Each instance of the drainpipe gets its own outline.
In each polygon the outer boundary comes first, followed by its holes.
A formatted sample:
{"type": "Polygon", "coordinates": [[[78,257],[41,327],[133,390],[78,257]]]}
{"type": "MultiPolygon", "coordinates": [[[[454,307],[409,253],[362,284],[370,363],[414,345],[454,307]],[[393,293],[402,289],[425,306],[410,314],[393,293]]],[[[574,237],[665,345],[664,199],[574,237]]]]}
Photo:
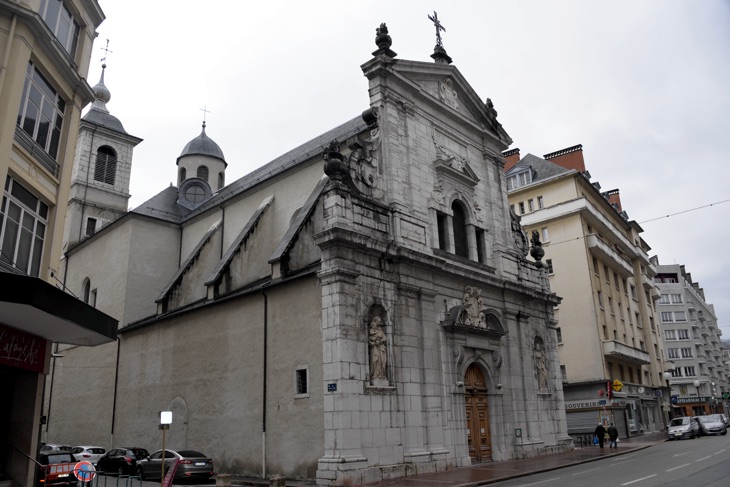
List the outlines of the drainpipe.
{"type": "Polygon", "coordinates": [[[110,443],[112,450],[114,447],[114,438],[115,418],[117,401],[118,379],[119,368],[120,352],[120,344],[121,342],[119,336],[116,337],[117,343],[117,351],[115,371],[114,391],[113,396],[112,418],[111,421],[111,443],[110,443]]]}
{"type": "Polygon", "coordinates": [[[263,353],[263,373],[262,416],[262,478],[266,479],[266,413],[267,379],[267,345],[268,323],[268,297],[265,289],[262,289],[262,293],[264,300],[264,320],[263,353]]]}
{"type": "Polygon", "coordinates": [[[11,49],[12,45],[17,22],[17,16],[15,13],[12,18],[10,29],[8,35],[8,40],[3,57],[2,64],[0,68],[0,93],[1,95],[4,86],[4,82],[5,76],[7,72],[7,68],[11,49]]]}
{"type": "Polygon", "coordinates": [[[86,180],[84,188],[84,197],[82,202],[81,215],[79,227],[78,238],[77,242],[80,242],[82,240],[84,224],[84,219],[87,202],[88,191],[91,168],[92,152],[94,151],[94,147],[95,133],[98,128],[94,127],[91,138],[87,169],[86,180]]]}

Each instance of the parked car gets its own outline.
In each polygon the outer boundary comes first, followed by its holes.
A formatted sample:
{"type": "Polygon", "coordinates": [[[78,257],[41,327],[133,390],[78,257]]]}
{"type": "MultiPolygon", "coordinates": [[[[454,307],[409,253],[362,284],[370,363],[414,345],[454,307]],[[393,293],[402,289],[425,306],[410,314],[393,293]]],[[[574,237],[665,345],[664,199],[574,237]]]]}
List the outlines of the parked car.
{"type": "Polygon", "coordinates": [[[65,452],[70,451],[72,447],[70,445],[58,444],[45,444],[41,447],[40,452],[42,453],[65,452]]]}
{"type": "Polygon", "coordinates": [[[149,453],[145,448],[131,447],[121,447],[123,448],[112,449],[100,458],[97,463],[97,470],[109,473],[115,473],[119,475],[133,475],[136,473],[137,461],[149,457],[149,453]]]}
{"type": "Polygon", "coordinates": [[[722,418],[719,414],[713,414],[709,415],[697,416],[700,426],[700,430],[702,435],[720,434],[725,436],[727,433],[727,428],[722,418]]]}
{"type": "Polygon", "coordinates": [[[700,436],[700,428],[698,422],[689,417],[676,417],[671,420],[668,427],[668,438],[669,440],[685,438],[694,438],[700,436]]]}
{"type": "Polygon", "coordinates": [[[730,427],[730,418],[725,414],[720,414],[720,416],[722,417],[724,424],[725,422],[726,428],[729,427],[730,427]]]}
{"type": "MultiPolygon", "coordinates": [[[[174,479],[179,480],[192,478],[196,478],[208,480],[214,475],[213,464],[213,460],[202,453],[194,450],[165,450],[165,469],[166,471],[174,465],[175,461],[179,460],[177,468],[175,472],[174,479]]],[[[142,480],[149,479],[159,479],[162,475],[162,450],[158,450],[147,457],[138,461],[136,470],[137,474],[142,480]]]]}
{"type": "Polygon", "coordinates": [[[76,479],[73,473],[74,468],[77,462],[73,456],[68,452],[42,452],[38,454],[37,481],[38,486],[66,483],[75,484],[76,479]]]}
{"type": "Polygon", "coordinates": [[[96,467],[98,460],[107,452],[104,448],[96,446],[76,446],[69,451],[74,457],[78,461],[87,461],[91,463],[96,467]]]}

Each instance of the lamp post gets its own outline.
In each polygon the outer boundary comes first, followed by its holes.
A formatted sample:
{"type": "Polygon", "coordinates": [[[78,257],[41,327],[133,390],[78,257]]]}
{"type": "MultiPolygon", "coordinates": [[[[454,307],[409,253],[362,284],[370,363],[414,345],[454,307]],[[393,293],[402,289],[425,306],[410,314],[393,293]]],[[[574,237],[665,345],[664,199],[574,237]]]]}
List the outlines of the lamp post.
{"type": "Polygon", "coordinates": [[[696,389],[697,393],[697,401],[698,405],[697,408],[698,410],[701,406],[700,405],[700,393],[699,388],[701,384],[702,383],[698,380],[695,380],[693,383],[696,389]]]}
{"type": "Polygon", "coordinates": [[[667,389],[666,406],[666,414],[667,426],[673,415],[672,413],[671,394],[671,390],[670,381],[672,374],[668,371],[664,371],[662,376],[665,381],[667,389]]]}
{"type": "Polygon", "coordinates": [[[160,419],[160,423],[159,427],[162,431],[162,448],[161,471],[161,487],[164,486],[165,468],[165,448],[166,432],[169,428],[172,421],[172,411],[159,411],[160,419]]]}

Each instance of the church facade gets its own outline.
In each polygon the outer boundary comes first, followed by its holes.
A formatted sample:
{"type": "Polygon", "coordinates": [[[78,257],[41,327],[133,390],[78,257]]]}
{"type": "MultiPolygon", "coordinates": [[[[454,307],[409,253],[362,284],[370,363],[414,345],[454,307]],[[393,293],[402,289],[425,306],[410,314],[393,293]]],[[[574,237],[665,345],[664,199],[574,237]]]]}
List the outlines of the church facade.
{"type": "MultiPolygon", "coordinates": [[[[516,215],[508,209],[502,153],[511,142],[490,100],[482,101],[438,44],[431,63],[397,59],[384,23],[377,31],[377,49],[362,67],[371,99],[363,114],[300,146],[229,185],[224,185],[227,162],[221,149],[203,130],[177,157],[178,186],[168,188],[72,246],[66,254],[65,285],[84,296],[94,296],[96,307],[121,321],[117,343],[87,351],[61,345],[63,355],[51,373],[56,386],[46,397],[52,404],[45,440],[118,447],[132,444],[154,450],[159,448],[158,411],[172,411],[173,421],[167,434],[167,447],[198,449],[213,457],[216,472],[266,477],[274,474],[317,480],[318,485],[350,485],[486,462],[561,452],[572,448],[566,424],[553,309],[560,299],[550,291],[545,269],[526,258],[531,246],[516,215]]],[[[139,140],[119,133],[129,144],[139,140]]]]}

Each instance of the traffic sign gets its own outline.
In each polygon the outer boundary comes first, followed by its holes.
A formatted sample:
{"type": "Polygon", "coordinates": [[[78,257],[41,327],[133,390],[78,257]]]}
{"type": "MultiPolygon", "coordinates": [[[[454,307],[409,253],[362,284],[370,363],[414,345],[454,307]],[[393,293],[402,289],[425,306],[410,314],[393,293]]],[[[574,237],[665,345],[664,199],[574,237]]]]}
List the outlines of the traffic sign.
{"type": "Polygon", "coordinates": [[[90,462],[86,461],[81,461],[76,464],[73,470],[74,474],[79,481],[86,482],[90,482],[94,477],[96,473],[94,466],[90,462]]]}
{"type": "Polygon", "coordinates": [[[722,394],[722,398],[728,400],[726,399],[730,399],[730,392],[725,392],[722,394]]]}
{"type": "Polygon", "coordinates": [[[673,404],[677,404],[679,399],[680,398],[676,395],[672,395],[671,398],[671,403],[673,404]]]}
{"type": "Polygon", "coordinates": [[[612,382],[612,387],[614,391],[619,392],[620,392],[624,384],[617,379],[612,382]]]}

